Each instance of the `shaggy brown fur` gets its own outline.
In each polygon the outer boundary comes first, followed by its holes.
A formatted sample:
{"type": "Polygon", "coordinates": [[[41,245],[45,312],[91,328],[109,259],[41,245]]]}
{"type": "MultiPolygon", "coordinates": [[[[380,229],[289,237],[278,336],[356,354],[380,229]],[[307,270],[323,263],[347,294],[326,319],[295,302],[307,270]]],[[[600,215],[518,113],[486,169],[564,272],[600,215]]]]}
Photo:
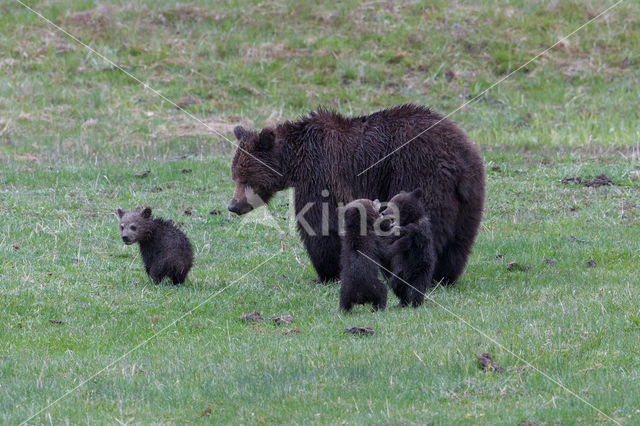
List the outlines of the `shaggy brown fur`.
{"type": "Polygon", "coordinates": [[[237,127],[234,133],[240,142],[232,163],[231,172],[236,188],[228,210],[242,215],[263,202],[268,202],[274,193],[289,187],[295,187],[295,207],[297,214],[313,203],[303,216],[314,232],[309,232],[298,224],[299,231],[312,263],[322,281],[339,277],[340,239],[338,235],[337,206],[359,198],[388,200],[400,191],[422,188],[424,193],[422,203],[431,221],[436,259],[434,280],[453,283],[463,272],[480,224],[484,199],[484,167],[477,148],[455,124],[424,107],[412,105],[403,105],[364,116],[349,118],[327,111],[314,112],[299,121],[283,123],[274,128],[265,128],[259,133],[237,127]],[[328,212],[328,235],[322,236],[323,210],[328,212]],[[359,177],[358,174],[397,148],[400,149],[359,177]],[[328,190],[329,196],[323,197],[322,190],[328,190]],[[328,209],[323,209],[323,203],[328,203],[328,209]],[[400,147],[415,137],[407,146],[400,147]]]}
{"type": "Polygon", "coordinates": [[[139,243],[140,251],[146,272],[155,284],[159,284],[166,275],[174,285],[183,283],[193,264],[193,252],[191,244],[185,234],[174,225],[172,221],[151,217],[151,208],[146,207],[141,210],[131,211],[116,210],[119,217],[119,228],[123,242],[128,245],[139,243]]]}
{"type": "Polygon", "coordinates": [[[361,199],[350,202],[343,209],[345,234],[342,238],[341,255],[341,277],[340,300],[339,305],[341,310],[349,311],[354,304],[361,304],[372,303],[374,310],[382,310],[386,308],[387,294],[387,289],[385,285],[378,277],[378,266],[381,262],[380,248],[380,240],[376,234],[374,224],[380,216],[379,209],[381,204],[377,200],[373,202],[366,199],[361,199]]]}
{"type": "Polygon", "coordinates": [[[419,188],[411,192],[402,192],[396,195],[389,201],[387,209],[383,211],[383,215],[393,215],[399,236],[395,238],[386,251],[386,256],[390,261],[390,269],[393,274],[388,276],[388,284],[399,299],[401,306],[411,305],[415,307],[422,304],[425,296],[426,289],[433,286],[432,278],[435,264],[435,255],[430,221],[422,204],[423,190],[419,188]]]}

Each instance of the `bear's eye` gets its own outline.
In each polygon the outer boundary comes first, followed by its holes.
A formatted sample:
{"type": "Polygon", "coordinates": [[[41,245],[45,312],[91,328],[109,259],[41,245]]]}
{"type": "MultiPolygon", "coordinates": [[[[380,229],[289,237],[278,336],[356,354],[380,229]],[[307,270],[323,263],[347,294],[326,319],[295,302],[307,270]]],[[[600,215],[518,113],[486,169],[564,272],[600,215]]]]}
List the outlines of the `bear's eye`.
{"type": "Polygon", "coordinates": [[[130,228],[133,232],[134,231],[136,230],[136,226],[135,225],[131,225],[130,228]]]}
{"type": "Polygon", "coordinates": [[[124,228],[124,226],[122,225],[120,225],[120,229],[123,230],[124,228]]]}

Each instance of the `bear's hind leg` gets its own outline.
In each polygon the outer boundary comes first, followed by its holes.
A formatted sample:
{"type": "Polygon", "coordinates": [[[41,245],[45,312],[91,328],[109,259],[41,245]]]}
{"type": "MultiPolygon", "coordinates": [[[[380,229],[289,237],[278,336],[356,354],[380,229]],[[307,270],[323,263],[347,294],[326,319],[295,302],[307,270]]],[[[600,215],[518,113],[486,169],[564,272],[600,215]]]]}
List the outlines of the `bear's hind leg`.
{"type": "Polygon", "coordinates": [[[182,260],[171,260],[176,263],[166,272],[169,277],[174,285],[182,284],[186,279],[189,269],[182,260]]]}
{"type": "Polygon", "coordinates": [[[416,282],[407,288],[406,293],[406,297],[407,305],[410,305],[414,307],[420,306],[423,302],[426,294],[426,284],[416,282]]]}
{"type": "Polygon", "coordinates": [[[351,310],[353,306],[353,296],[350,290],[351,284],[347,283],[343,280],[341,284],[339,296],[339,307],[341,311],[347,312],[351,310]]]}
{"type": "Polygon", "coordinates": [[[454,284],[464,271],[470,252],[469,245],[462,245],[455,243],[451,243],[446,246],[438,257],[435,267],[433,278],[434,281],[443,285],[449,285],[454,284]]]}
{"type": "Polygon", "coordinates": [[[436,284],[447,285],[453,284],[457,281],[464,271],[480,226],[482,209],[482,200],[483,196],[481,194],[480,201],[476,201],[473,205],[467,205],[462,209],[455,227],[455,231],[454,235],[450,240],[446,242],[443,248],[435,247],[438,253],[433,279],[436,284]]]}
{"type": "Polygon", "coordinates": [[[388,294],[387,288],[382,282],[378,280],[375,284],[373,290],[373,295],[372,293],[373,299],[372,303],[374,311],[382,310],[386,309],[387,297],[387,292],[388,294]]]}
{"type": "Polygon", "coordinates": [[[407,296],[407,292],[408,286],[397,276],[393,276],[389,279],[388,283],[393,292],[400,301],[400,306],[404,307],[408,305],[407,296]]]}

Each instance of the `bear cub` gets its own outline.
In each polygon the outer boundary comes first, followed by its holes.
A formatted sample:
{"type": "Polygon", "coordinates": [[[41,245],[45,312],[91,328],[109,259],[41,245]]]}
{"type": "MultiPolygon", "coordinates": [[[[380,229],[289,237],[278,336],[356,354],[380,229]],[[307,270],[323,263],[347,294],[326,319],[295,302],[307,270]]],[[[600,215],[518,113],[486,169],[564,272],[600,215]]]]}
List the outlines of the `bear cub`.
{"type": "Polygon", "coordinates": [[[193,264],[193,249],[186,235],[173,224],[173,221],[151,217],[151,208],[146,207],[132,211],[116,210],[119,217],[119,225],[122,241],[127,245],[138,243],[146,272],[155,284],[160,283],[164,277],[168,277],[174,285],[183,283],[193,264]]]}
{"type": "Polygon", "coordinates": [[[340,208],[339,214],[344,214],[344,232],[341,243],[341,281],[339,306],[341,310],[348,311],[356,304],[372,303],[374,310],[382,310],[386,309],[387,293],[387,287],[378,277],[378,265],[373,262],[381,263],[383,247],[375,229],[381,218],[380,211],[380,204],[379,200],[357,199],[340,208]]]}
{"type": "Polygon", "coordinates": [[[400,300],[400,306],[406,306],[411,305],[415,307],[423,303],[426,289],[433,286],[432,282],[436,260],[435,251],[430,221],[424,207],[423,194],[422,188],[418,188],[411,192],[403,191],[393,197],[387,204],[387,208],[382,212],[383,216],[393,218],[396,235],[387,246],[386,254],[392,274],[388,277],[388,285],[400,300]]]}

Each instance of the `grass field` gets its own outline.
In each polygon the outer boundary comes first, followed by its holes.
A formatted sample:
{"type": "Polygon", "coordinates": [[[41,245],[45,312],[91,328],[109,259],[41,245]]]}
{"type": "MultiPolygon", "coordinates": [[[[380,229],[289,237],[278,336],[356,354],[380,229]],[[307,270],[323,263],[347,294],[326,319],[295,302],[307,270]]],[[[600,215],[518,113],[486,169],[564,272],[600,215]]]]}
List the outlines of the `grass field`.
{"type": "Polygon", "coordinates": [[[182,3],[174,1],[28,1],[24,2],[164,96],[166,100],[57,30],[14,0],[0,2],[0,422],[9,424],[118,423],[306,423],[559,424],[640,423],[640,227],[640,133],[638,103],[640,96],[640,3],[626,0],[483,95],[484,90],[615,2],[611,1],[364,1],[299,3],[291,0],[256,3],[241,1],[182,3]],[[263,209],[241,219],[225,211],[233,190],[229,167],[234,147],[216,132],[230,139],[236,123],[258,127],[298,117],[321,105],[348,114],[366,113],[404,102],[417,102],[447,113],[480,94],[479,98],[452,116],[482,149],[487,171],[487,200],[482,227],[466,272],[455,287],[436,289],[423,307],[374,313],[363,307],[346,316],[337,312],[339,285],[319,285],[300,241],[290,229],[289,193],[279,193],[267,210],[277,218],[265,223],[263,209]],[[184,286],[153,285],[145,275],[137,248],[120,243],[115,209],[151,205],[157,215],[174,219],[192,239],[197,262],[184,286]],[[616,185],[593,187],[560,181],[566,177],[593,178],[604,172],[616,185]],[[488,351],[504,372],[482,372],[475,355],[488,351]],[[359,337],[343,333],[351,324],[373,327],[375,335],[359,337]],[[245,324],[239,315],[256,310],[268,319],[264,324],[245,324]],[[295,323],[276,328],[270,316],[292,314],[295,323]],[[178,103],[199,122],[166,101],[178,103]]]}

